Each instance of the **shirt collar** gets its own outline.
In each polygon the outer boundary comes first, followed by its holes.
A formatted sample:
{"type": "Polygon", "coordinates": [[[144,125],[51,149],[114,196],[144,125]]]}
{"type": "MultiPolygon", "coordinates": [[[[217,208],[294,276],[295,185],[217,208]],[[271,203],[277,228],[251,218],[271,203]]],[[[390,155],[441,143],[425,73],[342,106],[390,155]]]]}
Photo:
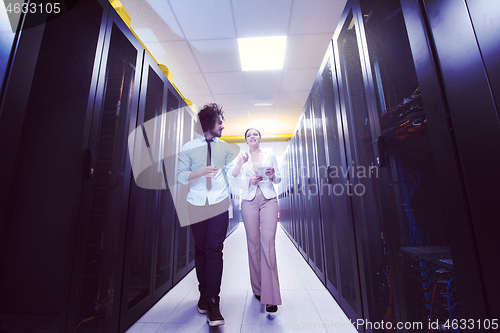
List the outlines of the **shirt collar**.
{"type": "MultiPolygon", "coordinates": [[[[198,138],[202,141],[204,142],[206,141],[206,137],[202,135],[201,134],[198,138]]],[[[221,139],[217,137],[214,137],[212,138],[213,142],[217,142],[221,139]]]]}

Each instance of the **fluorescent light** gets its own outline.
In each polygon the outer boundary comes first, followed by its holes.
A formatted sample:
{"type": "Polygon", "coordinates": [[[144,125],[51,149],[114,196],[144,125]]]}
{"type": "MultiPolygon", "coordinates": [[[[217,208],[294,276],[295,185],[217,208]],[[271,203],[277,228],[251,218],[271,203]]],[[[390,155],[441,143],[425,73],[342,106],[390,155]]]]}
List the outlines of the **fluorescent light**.
{"type": "Polygon", "coordinates": [[[253,106],[271,106],[272,104],[272,100],[270,99],[262,99],[260,100],[254,100],[253,106]]]}
{"type": "Polygon", "coordinates": [[[239,38],[238,39],[238,43],[240,54],[240,58],[243,71],[272,70],[278,70],[283,68],[284,57],[286,45],[287,36],[276,36],[272,37],[239,38]]]}

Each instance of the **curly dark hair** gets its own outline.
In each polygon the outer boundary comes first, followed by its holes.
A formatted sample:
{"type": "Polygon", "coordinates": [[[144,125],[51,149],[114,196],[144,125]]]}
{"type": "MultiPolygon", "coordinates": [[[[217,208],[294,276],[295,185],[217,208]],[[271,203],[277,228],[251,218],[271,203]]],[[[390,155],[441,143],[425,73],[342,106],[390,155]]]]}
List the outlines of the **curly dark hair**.
{"type": "Polygon", "coordinates": [[[222,106],[220,106],[215,103],[210,103],[203,106],[198,113],[198,117],[204,133],[214,128],[215,124],[219,117],[223,120],[225,120],[223,115],[222,106]]]}

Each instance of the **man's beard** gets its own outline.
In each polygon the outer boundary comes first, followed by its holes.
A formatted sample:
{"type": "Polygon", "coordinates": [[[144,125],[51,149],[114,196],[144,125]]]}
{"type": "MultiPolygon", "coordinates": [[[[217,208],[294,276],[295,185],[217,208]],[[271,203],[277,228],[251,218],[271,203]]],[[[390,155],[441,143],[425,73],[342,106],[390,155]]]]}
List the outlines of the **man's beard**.
{"type": "Polygon", "coordinates": [[[220,131],[216,131],[212,129],[213,130],[209,130],[210,135],[212,135],[214,137],[219,137],[221,136],[221,132],[220,131]]]}

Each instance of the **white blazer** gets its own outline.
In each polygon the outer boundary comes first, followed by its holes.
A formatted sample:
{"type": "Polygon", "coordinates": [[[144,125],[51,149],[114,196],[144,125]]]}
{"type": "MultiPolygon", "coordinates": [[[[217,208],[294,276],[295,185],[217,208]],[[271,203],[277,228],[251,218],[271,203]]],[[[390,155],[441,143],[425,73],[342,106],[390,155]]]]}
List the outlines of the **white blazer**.
{"type": "Polygon", "coordinates": [[[257,176],[253,166],[250,152],[249,154],[249,158],[247,162],[243,164],[240,174],[236,178],[232,180],[232,185],[233,189],[243,189],[242,198],[244,200],[252,200],[255,196],[257,186],[259,186],[265,198],[270,199],[275,198],[277,195],[273,185],[280,183],[281,179],[276,158],[274,154],[266,152],[262,152],[262,167],[274,168],[275,173],[273,181],[267,180],[263,180],[256,185],[249,185],[250,178],[257,176]]]}

